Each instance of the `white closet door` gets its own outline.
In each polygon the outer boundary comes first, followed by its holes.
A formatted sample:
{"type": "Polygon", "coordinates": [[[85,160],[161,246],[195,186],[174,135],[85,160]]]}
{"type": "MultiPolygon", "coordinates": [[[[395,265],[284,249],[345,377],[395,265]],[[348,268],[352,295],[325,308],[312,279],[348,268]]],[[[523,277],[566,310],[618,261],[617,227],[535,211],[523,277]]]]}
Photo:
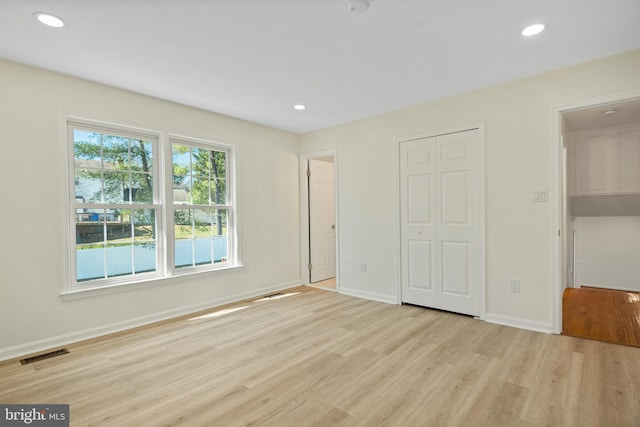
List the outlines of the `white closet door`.
{"type": "Polygon", "coordinates": [[[400,149],[401,161],[402,295],[403,302],[432,307],[476,316],[480,314],[481,294],[483,283],[482,253],[481,196],[483,187],[479,130],[472,130],[402,143],[400,149]]]}
{"type": "Polygon", "coordinates": [[[435,177],[436,138],[426,138],[414,141],[405,142],[400,145],[401,177],[401,213],[402,217],[401,232],[402,248],[401,252],[402,272],[402,301],[425,306],[437,306],[435,265],[437,261],[436,256],[437,246],[435,220],[435,177]]]}

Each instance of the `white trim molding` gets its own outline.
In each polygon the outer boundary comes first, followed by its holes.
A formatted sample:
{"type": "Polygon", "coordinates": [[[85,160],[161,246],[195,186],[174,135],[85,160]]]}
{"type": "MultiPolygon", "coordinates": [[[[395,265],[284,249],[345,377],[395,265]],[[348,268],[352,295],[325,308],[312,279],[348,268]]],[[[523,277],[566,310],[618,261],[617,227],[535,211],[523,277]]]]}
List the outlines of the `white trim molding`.
{"type": "Polygon", "coordinates": [[[496,314],[492,314],[488,313],[485,320],[490,323],[506,326],[538,332],[550,334],[554,332],[551,324],[528,320],[517,318],[496,314]]]}
{"type": "Polygon", "coordinates": [[[359,289],[345,288],[344,286],[339,289],[339,293],[346,295],[360,298],[379,302],[397,305],[401,303],[395,295],[388,295],[365,291],[359,289]]]}

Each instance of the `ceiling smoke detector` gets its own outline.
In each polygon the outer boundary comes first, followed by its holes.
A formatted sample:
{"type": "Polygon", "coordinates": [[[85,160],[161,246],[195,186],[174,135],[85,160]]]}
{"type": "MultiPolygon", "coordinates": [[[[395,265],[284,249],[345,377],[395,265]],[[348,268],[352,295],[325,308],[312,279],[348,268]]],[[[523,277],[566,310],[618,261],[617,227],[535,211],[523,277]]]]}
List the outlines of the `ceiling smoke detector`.
{"type": "Polygon", "coordinates": [[[368,0],[350,0],[349,5],[348,7],[350,12],[357,13],[362,13],[366,12],[369,8],[370,4],[368,0]]]}

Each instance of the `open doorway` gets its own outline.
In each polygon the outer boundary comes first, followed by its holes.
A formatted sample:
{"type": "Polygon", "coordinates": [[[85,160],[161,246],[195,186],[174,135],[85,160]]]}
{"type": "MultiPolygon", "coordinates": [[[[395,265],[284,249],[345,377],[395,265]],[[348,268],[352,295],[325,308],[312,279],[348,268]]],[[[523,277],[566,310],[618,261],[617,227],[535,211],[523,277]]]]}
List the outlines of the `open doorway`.
{"type": "Polygon", "coordinates": [[[338,236],[337,217],[337,157],[334,149],[301,156],[300,170],[301,206],[301,283],[321,288],[336,291],[339,287],[337,245],[338,236]]]}
{"type": "MultiPolygon", "coordinates": [[[[597,290],[591,295],[598,295],[598,290],[640,292],[640,265],[637,261],[640,257],[640,93],[633,96],[555,109],[560,144],[558,151],[560,162],[559,175],[556,183],[559,188],[559,238],[558,290],[554,297],[554,332],[561,333],[574,297],[579,293],[566,291],[586,287],[597,290]]],[[[598,305],[605,304],[605,298],[591,298],[592,309],[580,311],[586,316],[591,313],[611,313],[611,308],[604,310],[598,305]]],[[[609,319],[585,319],[585,322],[609,323],[609,319]]]]}

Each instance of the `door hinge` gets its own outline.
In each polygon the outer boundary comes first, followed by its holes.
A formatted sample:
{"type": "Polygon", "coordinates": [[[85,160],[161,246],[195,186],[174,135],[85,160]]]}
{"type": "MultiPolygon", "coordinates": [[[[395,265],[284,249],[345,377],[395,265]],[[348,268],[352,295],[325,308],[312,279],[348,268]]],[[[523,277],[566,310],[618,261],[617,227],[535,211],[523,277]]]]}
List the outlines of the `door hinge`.
{"type": "Polygon", "coordinates": [[[308,269],[311,270],[312,270],[312,265],[310,262],[308,265],[308,269]]]}
{"type": "Polygon", "coordinates": [[[307,169],[306,173],[307,177],[310,177],[311,176],[311,172],[310,169],[307,169]]]}

